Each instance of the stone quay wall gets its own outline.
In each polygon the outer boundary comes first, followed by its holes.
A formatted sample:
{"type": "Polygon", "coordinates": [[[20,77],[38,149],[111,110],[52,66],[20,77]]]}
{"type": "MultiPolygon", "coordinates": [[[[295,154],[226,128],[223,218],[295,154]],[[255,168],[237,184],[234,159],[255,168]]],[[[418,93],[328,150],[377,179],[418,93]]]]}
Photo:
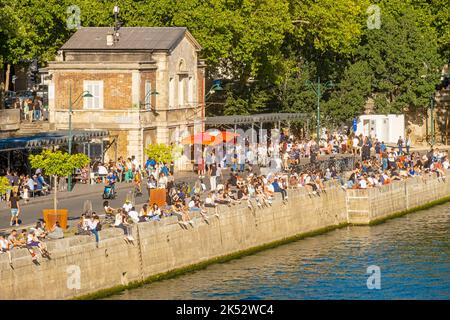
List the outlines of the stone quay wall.
{"type": "Polygon", "coordinates": [[[306,235],[310,235],[350,224],[367,224],[394,216],[399,213],[447,197],[450,193],[450,180],[417,178],[371,190],[344,190],[335,183],[328,185],[326,192],[319,195],[310,195],[303,189],[289,190],[289,201],[284,204],[278,197],[270,208],[251,210],[244,204],[219,208],[219,219],[210,211],[208,223],[198,216],[194,217],[194,226],[181,227],[176,216],[157,222],[140,223],[132,227],[136,245],[125,244],[122,230],[113,228],[100,231],[100,246],[96,248],[93,236],[77,236],[47,242],[52,260],[40,259],[41,264],[37,266],[32,263],[29,253],[24,249],[12,250],[14,270],[9,266],[7,254],[0,254],[0,299],[69,299],[96,293],[103,290],[121,289],[168,273],[188,270],[229,257],[237,256],[275,244],[291,241],[306,235]]]}
{"type": "Polygon", "coordinates": [[[347,203],[348,223],[353,224],[372,224],[390,217],[425,206],[435,201],[443,199],[450,196],[450,169],[446,173],[447,178],[439,178],[426,176],[411,178],[403,181],[399,181],[377,188],[361,190],[362,189],[347,190],[347,203]]]}

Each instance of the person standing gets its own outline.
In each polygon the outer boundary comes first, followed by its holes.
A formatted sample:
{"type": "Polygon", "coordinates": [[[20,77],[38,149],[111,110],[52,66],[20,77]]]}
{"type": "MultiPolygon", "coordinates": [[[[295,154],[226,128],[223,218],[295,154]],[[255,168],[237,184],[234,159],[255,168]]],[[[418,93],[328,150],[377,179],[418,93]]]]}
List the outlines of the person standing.
{"type": "Polygon", "coordinates": [[[33,122],[34,118],[34,106],[31,99],[27,99],[26,102],[26,103],[28,106],[28,111],[30,123],[33,122]]]}
{"type": "Polygon", "coordinates": [[[216,190],[217,174],[217,164],[215,163],[211,163],[208,171],[210,175],[210,185],[211,191],[215,191],[216,190]]]}
{"type": "Polygon", "coordinates": [[[362,161],[369,160],[370,158],[370,143],[368,137],[366,137],[363,145],[361,149],[361,155],[362,161]]]}
{"type": "Polygon", "coordinates": [[[409,134],[408,133],[406,140],[406,151],[408,155],[410,154],[411,140],[411,138],[409,134]]]}
{"type": "Polygon", "coordinates": [[[217,182],[219,183],[223,183],[222,170],[222,165],[220,164],[219,163],[216,167],[216,184],[217,182]]]}
{"type": "Polygon", "coordinates": [[[352,144],[353,154],[355,155],[359,154],[358,149],[359,142],[359,138],[355,135],[352,140],[352,144]]]}
{"type": "Polygon", "coordinates": [[[204,160],[202,156],[203,155],[199,155],[197,159],[197,170],[198,176],[200,179],[204,176],[205,172],[205,165],[204,160]]]}
{"type": "Polygon", "coordinates": [[[16,193],[13,193],[10,198],[9,201],[9,205],[11,213],[10,227],[14,225],[17,226],[19,225],[19,221],[18,217],[20,213],[20,207],[18,198],[16,193]]]}
{"type": "Polygon", "coordinates": [[[40,121],[41,119],[41,111],[42,103],[39,98],[40,97],[36,97],[34,103],[34,109],[35,119],[36,121],[40,121]]]}
{"type": "Polygon", "coordinates": [[[397,143],[397,144],[399,151],[399,155],[403,154],[402,153],[403,143],[404,143],[402,138],[400,135],[397,143]]]}
{"type": "Polygon", "coordinates": [[[29,108],[27,100],[23,100],[22,104],[22,108],[23,118],[25,120],[30,120],[29,117],[29,108]]]}

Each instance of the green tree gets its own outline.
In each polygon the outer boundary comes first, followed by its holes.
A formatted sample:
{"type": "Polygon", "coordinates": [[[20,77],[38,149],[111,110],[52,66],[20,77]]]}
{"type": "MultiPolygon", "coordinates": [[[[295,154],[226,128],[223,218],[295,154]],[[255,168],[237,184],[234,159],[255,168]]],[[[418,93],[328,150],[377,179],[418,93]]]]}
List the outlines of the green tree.
{"type": "Polygon", "coordinates": [[[382,28],[373,30],[367,30],[358,52],[357,61],[367,61],[372,74],[372,94],[374,98],[376,111],[383,113],[395,113],[419,110],[427,105],[430,95],[435,91],[435,86],[439,81],[443,60],[439,55],[436,31],[430,24],[431,19],[426,12],[420,9],[415,9],[405,1],[388,1],[386,5],[382,7],[382,28]]]}
{"type": "Polygon", "coordinates": [[[364,109],[367,100],[371,94],[373,77],[369,64],[365,61],[360,61],[349,65],[345,70],[343,76],[337,84],[329,99],[324,105],[324,110],[326,115],[325,122],[331,125],[337,125],[351,121],[354,117],[364,113],[364,109]]]}
{"type": "Polygon", "coordinates": [[[145,152],[148,158],[154,160],[158,163],[162,162],[163,163],[169,163],[177,159],[179,155],[179,150],[177,147],[176,149],[174,145],[169,145],[161,143],[162,144],[150,144],[146,149],[145,147],[145,152]]]}
{"type": "Polygon", "coordinates": [[[7,191],[12,189],[10,185],[9,187],[9,182],[8,178],[4,177],[0,177],[0,196],[6,193],[7,191]]]}
{"type": "Polygon", "coordinates": [[[84,154],[73,154],[71,155],[65,152],[48,150],[44,150],[39,154],[29,156],[29,160],[33,169],[42,168],[43,173],[53,177],[54,179],[54,210],[57,211],[57,198],[58,178],[67,176],[73,174],[75,169],[84,167],[90,163],[90,158],[84,154]]]}
{"type": "Polygon", "coordinates": [[[351,54],[358,45],[363,32],[364,23],[366,18],[366,11],[370,3],[368,0],[342,0],[338,1],[332,0],[291,0],[290,3],[292,14],[292,18],[296,26],[293,33],[294,39],[301,44],[314,49],[314,54],[330,52],[338,52],[344,54],[351,54]]]}

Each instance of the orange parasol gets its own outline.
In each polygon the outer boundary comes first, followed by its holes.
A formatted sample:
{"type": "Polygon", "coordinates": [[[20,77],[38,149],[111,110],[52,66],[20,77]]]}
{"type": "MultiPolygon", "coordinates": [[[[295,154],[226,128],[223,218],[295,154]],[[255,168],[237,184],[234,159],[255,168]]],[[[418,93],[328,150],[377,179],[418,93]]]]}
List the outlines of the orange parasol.
{"type": "Polygon", "coordinates": [[[208,133],[204,132],[203,132],[201,133],[200,133],[192,135],[186,137],[181,140],[181,144],[202,144],[207,145],[211,144],[214,140],[214,137],[208,133]]]}
{"type": "Polygon", "coordinates": [[[224,142],[226,143],[231,141],[236,137],[240,136],[239,134],[231,132],[226,131],[220,132],[221,131],[218,131],[210,133],[214,138],[209,144],[212,145],[216,145],[221,143],[224,142]]]}

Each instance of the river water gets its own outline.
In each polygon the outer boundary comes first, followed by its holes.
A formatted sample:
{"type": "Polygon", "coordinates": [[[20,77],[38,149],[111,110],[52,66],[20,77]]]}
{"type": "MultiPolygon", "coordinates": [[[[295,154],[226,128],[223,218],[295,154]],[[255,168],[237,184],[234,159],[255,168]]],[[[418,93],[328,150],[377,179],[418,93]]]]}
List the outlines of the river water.
{"type": "Polygon", "coordinates": [[[252,255],[220,264],[211,265],[204,269],[171,279],[150,284],[109,297],[109,299],[450,299],[450,204],[421,211],[388,221],[380,225],[368,227],[347,227],[298,241],[252,255]],[[368,266],[379,266],[379,272],[368,273],[368,266]],[[380,289],[369,289],[367,283],[369,278],[370,285],[379,284],[380,289]],[[379,283],[374,280],[379,273],[379,283]]]}

